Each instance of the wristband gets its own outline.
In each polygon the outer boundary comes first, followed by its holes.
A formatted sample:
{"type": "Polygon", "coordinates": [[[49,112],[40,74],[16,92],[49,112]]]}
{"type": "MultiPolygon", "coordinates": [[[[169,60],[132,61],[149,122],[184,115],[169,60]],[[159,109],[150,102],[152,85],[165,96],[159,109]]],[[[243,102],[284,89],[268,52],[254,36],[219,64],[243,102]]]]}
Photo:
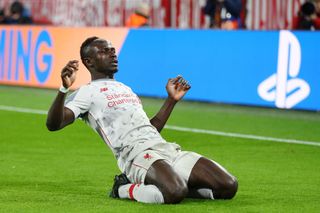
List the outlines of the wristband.
{"type": "Polygon", "coordinates": [[[59,91],[63,93],[67,93],[69,90],[69,88],[65,88],[62,84],[59,89],[59,91]]]}

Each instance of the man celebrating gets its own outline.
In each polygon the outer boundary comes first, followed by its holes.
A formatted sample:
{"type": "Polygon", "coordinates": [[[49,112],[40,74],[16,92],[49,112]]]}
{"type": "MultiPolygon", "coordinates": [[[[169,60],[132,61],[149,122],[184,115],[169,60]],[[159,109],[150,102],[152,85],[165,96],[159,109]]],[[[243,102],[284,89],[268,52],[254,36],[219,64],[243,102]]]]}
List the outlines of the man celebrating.
{"type": "Polygon", "coordinates": [[[174,143],[168,143],[161,137],[160,132],[168,119],[175,105],[190,89],[190,85],[180,76],[169,80],[166,86],[168,97],[158,113],[153,118],[149,120],[136,94],[127,86],[115,80],[114,75],[118,69],[118,63],[114,48],[109,41],[95,37],[90,37],[83,42],[80,52],[82,62],[90,72],[92,80],[89,84],[82,86],[68,97],[65,102],[66,94],[70,87],[75,81],[78,68],[78,61],[72,60],[63,68],[61,73],[62,85],[48,113],[47,122],[47,128],[51,131],[59,130],[72,123],[77,118],[81,118],[97,132],[112,151],[116,158],[122,174],[115,177],[113,186],[110,196],[117,198],[128,198],[147,203],[179,203],[186,197],[214,199],[231,199],[236,194],[238,185],[236,179],[217,163],[193,152],[181,151],[180,146],[174,143]]]}

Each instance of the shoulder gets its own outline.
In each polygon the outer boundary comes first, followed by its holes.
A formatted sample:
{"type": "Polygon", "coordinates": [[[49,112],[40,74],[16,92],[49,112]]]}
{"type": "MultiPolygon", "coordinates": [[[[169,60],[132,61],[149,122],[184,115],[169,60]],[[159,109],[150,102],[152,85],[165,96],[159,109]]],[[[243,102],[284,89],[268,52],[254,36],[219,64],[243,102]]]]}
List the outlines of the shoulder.
{"type": "Polygon", "coordinates": [[[86,94],[91,92],[93,87],[91,84],[87,84],[85,85],[84,85],[80,87],[76,90],[75,89],[74,93],[79,94],[86,94]]]}
{"type": "Polygon", "coordinates": [[[70,94],[68,97],[68,100],[71,100],[75,98],[75,97],[79,97],[84,98],[90,97],[93,92],[93,86],[89,84],[85,85],[84,85],[80,87],[71,93],[70,94]]]}
{"type": "Polygon", "coordinates": [[[121,82],[116,81],[116,83],[117,83],[121,86],[126,88],[132,90],[131,87],[130,87],[127,85],[121,82]]]}

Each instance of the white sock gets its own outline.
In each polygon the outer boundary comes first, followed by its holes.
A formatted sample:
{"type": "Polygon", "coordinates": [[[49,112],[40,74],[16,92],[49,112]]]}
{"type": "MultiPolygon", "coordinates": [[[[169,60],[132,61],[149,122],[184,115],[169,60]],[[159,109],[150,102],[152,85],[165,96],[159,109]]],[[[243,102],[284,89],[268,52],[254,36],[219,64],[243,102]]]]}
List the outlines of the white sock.
{"type": "Polygon", "coordinates": [[[214,200],[213,193],[211,189],[205,188],[200,188],[202,189],[197,189],[197,191],[203,198],[210,199],[214,200]]]}
{"type": "Polygon", "coordinates": [[[201,199],[201,198],[214,200],[213,191],[211,189],[207,188],[203,188],[197,189],[192,188],[190,189],[189,190],[188,197],[191,198],[201,199]]]}
{"type": "Polygon", "coordinates": [[[164,203],[164,199],[162,194],[158,188],[154,185],[134,184],[125,184],[127,185],[120,186],[118,191],[120,199],[121,198],[126,198],[133,199],[139,202],[148,203],[157,203],[159,204],[164,203]]]}

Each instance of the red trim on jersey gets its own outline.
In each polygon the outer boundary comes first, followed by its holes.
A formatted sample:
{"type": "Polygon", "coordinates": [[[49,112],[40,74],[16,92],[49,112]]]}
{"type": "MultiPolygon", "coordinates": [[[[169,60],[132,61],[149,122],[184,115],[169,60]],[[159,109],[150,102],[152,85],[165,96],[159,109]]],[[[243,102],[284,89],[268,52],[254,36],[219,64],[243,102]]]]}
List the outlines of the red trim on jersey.
{"type": "Polygon", "coordinates": [[[99,129],[102,134],[103,135],[98,134],[104,139],[104,141],[108,147],[110,147],[112,150],[113,152],[113,147],[111,142],[108,138],[106,134],[103,130],[102,126],[95,118],[91,113],[88,113],[88,115],[92,117],[96,123],[96,125],[97,125],[99,129]]]}
{"type": "Polygon", "coordinates": [[[129,189],[129,198],[132,200],[134,200],[133,194],[133,190],[136,185],[137,184],[132,184],[129,189]]]}
{"type": "Polygon", "coordinates": [[[134,163],[132,163],[132,165],[143,169],[148,170],[148,169],[142,166],[138,165],[134,163]]]}

